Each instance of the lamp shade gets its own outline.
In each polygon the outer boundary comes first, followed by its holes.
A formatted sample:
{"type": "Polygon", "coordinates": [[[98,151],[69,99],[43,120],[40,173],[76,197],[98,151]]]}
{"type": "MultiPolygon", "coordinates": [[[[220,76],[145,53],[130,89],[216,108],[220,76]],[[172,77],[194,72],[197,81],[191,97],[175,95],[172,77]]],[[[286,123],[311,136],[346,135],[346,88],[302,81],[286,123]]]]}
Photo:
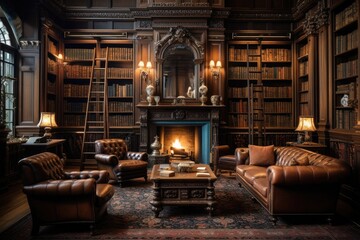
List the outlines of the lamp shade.
{"type": "Polygon", "coordinates": [[[53,112],[41,112],[41,115],[40,120],[37,126],[40,127],[58,127],[58,126],[55,119],[55,113],[53,112]]]}
{"type": "Polygon", "coordinates": [[[316,131],[316,128],[314,122],[314,118],[312,117],[300,117],[298,127],[294,130],[297,131],[307,131],[312,132],[316,131]]]}

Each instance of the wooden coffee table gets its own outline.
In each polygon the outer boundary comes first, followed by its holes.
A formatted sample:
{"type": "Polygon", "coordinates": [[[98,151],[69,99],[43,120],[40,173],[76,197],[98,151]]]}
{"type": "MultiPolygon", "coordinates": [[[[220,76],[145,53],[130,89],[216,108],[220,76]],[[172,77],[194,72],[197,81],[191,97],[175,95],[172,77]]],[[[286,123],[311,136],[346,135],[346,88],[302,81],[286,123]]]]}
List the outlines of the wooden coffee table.
{"type": "Polygon", "coordinates": [[[192,168],[192,172],[176,172],[175,176],[169,177],[160,176],[160,165],[159,164],[153,166],[150,178],[153,182],[153,200],[150,202],[152,206],[152,210],[157,218],[164,206],[176,206],[199,205],[205,206],[205,208],[211,217],[216,205],[214,182],[218,179],[217,178],[211,169],[209,165],[203,164],[195,164],[192,168]],[[205,167],[206,170],[211,176],[202,177],[196,176],[196,172],[197,167],[205,167]]]}

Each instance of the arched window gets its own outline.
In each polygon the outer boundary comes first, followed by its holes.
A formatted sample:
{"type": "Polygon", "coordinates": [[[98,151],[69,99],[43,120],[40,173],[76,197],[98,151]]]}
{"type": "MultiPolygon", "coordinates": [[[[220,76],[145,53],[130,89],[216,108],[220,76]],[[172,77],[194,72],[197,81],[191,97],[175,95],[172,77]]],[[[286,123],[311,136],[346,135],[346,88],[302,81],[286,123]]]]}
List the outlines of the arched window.
{"type": "Polygon", "coordinates": [[[15,117],[15,105],[16,93],[15,88],[16,84],[15,73],[15,56],[16,50],[11,44],[11,37],[7,27],[4,23],[4,19],[0,18],[0,74],[1,80],[0,91],[1,95],[0,104],[0,125],[5,124],[8,129],[10,130],[12,135],[14,135],[15,117]]]}

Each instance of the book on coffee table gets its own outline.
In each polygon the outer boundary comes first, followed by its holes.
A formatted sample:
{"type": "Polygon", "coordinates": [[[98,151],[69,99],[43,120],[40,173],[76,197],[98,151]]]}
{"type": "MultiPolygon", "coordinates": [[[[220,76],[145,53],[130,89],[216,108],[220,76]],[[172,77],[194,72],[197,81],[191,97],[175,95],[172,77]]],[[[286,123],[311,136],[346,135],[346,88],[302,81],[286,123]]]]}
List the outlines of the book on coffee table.
{"type": "Polygon", "coordinates": [[[206,172],[197,172],[196,175],[198,177],[210,177],[210,173],[206,172]]]}
{"type": "Polygon", "coordinates": [[[160,176],[166,177],[170,177],[175,176],[175,171],[171,170],[160,170],[160,176]]]}

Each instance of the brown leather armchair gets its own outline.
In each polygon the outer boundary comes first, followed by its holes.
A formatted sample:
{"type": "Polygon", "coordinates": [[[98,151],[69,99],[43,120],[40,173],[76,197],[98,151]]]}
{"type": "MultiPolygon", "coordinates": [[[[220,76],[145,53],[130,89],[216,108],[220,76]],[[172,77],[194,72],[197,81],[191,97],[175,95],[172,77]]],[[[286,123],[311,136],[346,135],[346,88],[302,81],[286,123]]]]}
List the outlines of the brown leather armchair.
{"type": "Polygon", "coordinates": [[[236,148],[234,152],[232,152],[229,145],[220,145],[218,146],[214,146],[213,149],[214,169],[214,174],[219,175],[221,171],[221,170],[225,170],[230,171],[230,174],[235,171],[236,165],[240,164],[241,159],[240,159],[242,155],[240,153],[245,150],[242,148],[236,148]]]}
{"type": "Polygon", "coordinates": [[[132,152],[128,150],[126,142],[122,139],[101,139],[95,141],[95,158],[97,162],[99,169],[106,170],[110,173],[110,178],[118,182],[120,187],[123,187],[124,182],[130,179],[138,178],[143,177],[147,182],[147,176],[148,154],[145,152],[132,152]]]}
{"type": "Polygon", "coordinates": [[[23,191],[27,196],[28,203],[30,207],[33,222],[32,233],[34,235],[38,234],[41,225],[48,225],[58,223],[89,223],[91,232],[93,234],[95,224],[107,211],[108,202],[114,194],[114,189],[112,185],[108,184],[109,178],[109,172],[96,170],[90,171],[80,171],[64,172],[64,162],[56,154],[48,152],[44,152],[23,159],[19,161],[19,165],[23,182],[23,191]]]}

